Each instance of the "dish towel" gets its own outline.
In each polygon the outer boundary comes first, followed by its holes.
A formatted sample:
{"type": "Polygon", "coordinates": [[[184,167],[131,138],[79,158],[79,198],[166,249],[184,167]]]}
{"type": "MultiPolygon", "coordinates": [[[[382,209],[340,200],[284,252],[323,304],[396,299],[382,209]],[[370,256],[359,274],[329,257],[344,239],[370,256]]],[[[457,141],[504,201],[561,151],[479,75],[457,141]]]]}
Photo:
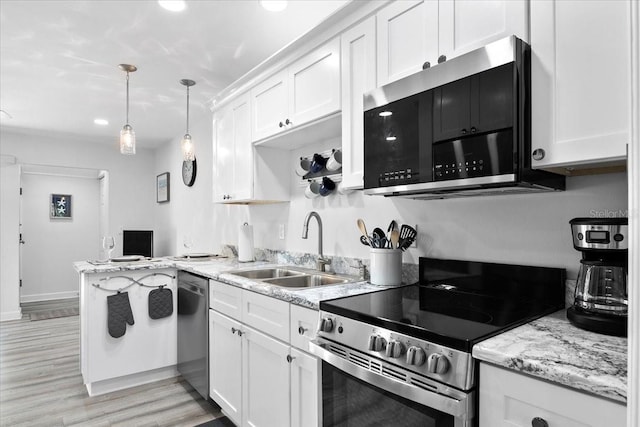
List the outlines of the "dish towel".
{"type": "Polygon", "coordinates": [[[173,297],[171,289],[167,289],[160,287],[149,292],[148,299],[148,307],[149,317],[152,319],[158,319],[171,316],[173,312],[173,297]]]}
{"type": "Polygon", "coordinates": [[[108,312],[108,332],[112,337],[117,338],[122,337],[126,331],[126,324],[133,325],[134,323],[134,319],[129,300],[128,292],[118,292],[117,294],[108,296],[107,298],[108,312]]]}

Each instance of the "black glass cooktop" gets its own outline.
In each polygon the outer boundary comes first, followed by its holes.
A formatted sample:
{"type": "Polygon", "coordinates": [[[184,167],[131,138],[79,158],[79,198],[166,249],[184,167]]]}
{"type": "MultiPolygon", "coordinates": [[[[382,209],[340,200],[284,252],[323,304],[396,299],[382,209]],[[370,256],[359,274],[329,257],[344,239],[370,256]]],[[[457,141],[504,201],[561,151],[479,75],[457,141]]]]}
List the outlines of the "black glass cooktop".
{"type": "Polygon", "coordinates": [[[470,351],[474,344],[489,337],[564,307],[564,288],[565,270],[561,269],[427,258],[420,258],[420,282],[412,285],[320,302],[320,310],[329,312],[464,351],[470,351]]]}

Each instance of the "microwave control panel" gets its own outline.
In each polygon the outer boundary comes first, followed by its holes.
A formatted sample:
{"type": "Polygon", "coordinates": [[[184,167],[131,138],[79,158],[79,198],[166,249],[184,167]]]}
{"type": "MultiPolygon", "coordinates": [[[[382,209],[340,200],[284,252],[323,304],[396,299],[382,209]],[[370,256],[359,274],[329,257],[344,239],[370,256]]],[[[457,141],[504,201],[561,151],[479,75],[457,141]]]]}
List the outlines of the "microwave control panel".
{"type": "Polygon", "coordinates": [[[401,185],[418,182],[418,171],[409,168],[401,170],[384,172],[379,174],[379,186],[388,186],[401,185]]]}

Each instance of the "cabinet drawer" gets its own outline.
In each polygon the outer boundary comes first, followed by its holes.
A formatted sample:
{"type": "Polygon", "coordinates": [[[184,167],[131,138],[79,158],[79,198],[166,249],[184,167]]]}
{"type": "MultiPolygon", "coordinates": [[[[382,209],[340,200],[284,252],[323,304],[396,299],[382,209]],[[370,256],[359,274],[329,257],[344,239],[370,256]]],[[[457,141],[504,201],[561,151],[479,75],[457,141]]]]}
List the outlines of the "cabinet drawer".
{"type": "Polygon", "coordinates": [[[259,330],[283,341],[289,344],[289,303],[287,302],[253,292],[244,290],[242,297],[242,322],[259,330]]]}
{"type": "Polygon", "coordinates": [[[235,319],[241,319],[242,313],[241,307],[242,305],[242,289],[234,286],[212,280],[209,281],[209,307],[235,319]]]}
{"type": "Polygon", "coordinates": [[[308,351],[308,344],[309,340],[314,339],[316,335],[319,312],[315,310],[310,309],[294,305],[291,305],[291,328],[290,332],[291,340],[291,345],[305,351],[308,351]]]}

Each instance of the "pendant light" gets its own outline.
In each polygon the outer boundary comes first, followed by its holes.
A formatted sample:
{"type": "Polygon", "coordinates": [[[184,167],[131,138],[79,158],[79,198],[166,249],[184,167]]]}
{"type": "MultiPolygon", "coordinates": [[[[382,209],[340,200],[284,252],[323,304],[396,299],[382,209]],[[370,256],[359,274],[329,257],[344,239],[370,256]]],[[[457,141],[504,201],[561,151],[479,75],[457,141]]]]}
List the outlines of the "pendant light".
{"type": "Polygon", "coordinates": [[[183,155],[183,161],[192,161],[195,159],[193,142],[190,134],[189,133],[189,88],[197,83],[193,80],[187,79],[183,79],[179,81],[182,85],[186,86],[187,90],[187,104],[186,127],[186,132],[182,139],[181,144],[183,155]]]}
{"type": "Polygon", "coordinates": [[[120,150],[121,154],[130,155],[134,155],[136,152],[135,142],[136,142],[134,129],[129,124],[129,73],[134,72],[137,70],[136,66],[128,64],[119,64],[120,69],[126,72],[126,123],[123,127],[120,133],[120,150]]]}

